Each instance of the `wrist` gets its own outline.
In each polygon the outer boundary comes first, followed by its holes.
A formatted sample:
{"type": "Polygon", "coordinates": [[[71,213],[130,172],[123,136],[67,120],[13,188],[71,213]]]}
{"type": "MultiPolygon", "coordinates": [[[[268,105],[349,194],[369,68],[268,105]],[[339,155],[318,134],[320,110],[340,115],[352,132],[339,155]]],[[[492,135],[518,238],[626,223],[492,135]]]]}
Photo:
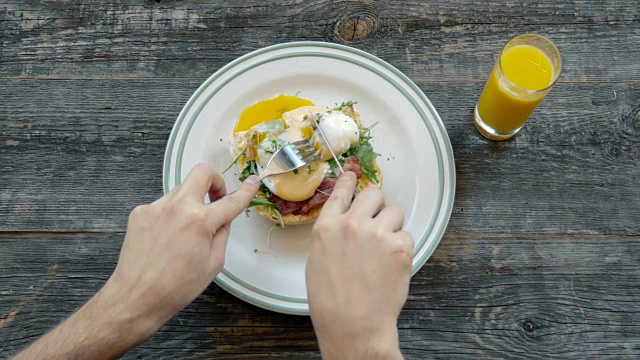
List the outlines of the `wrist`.
{"type": "Polygon", "coordinates": [[[399,346],[397,328],[394,326],[378,333],[365,331],[356,334],[340,336],[340,340],[334,341],[329,340],[323,341],[319,336],[319,345],[324,359],[370,359],[374,360],[381,359],[403,359],[399,346]]]}
{"type": "Polygon", "coordinates": [[[57,327],[16,356],[17,359],[48,358],[117,358],[133,347],[143,342],[153,335],[162,324],[152,317],[148,316],[138,307],[133,305],[126,293],[123,293],[110,279],[100,291],[70,317],[57,327]]]}
{"type": "Polygon", "coordinates": [[[126,287],[111,278],[107,282],[91,301],[95,301],[95,306],[103,318],[104,323],[114,331],[125,331],[132,336],[130,338],[134,346],[145,341],[156,333],[164,324],[167,320],[161,318],[149,308],[149,306],[140,301],[134,296],[135,290],[126,287]]]}
{"type": "Polygon", "coordinates": [[[369,343],[369,348],[362,354],[369,359],[382,359],[386,360],[391,359],[404,359],[399,348],[399,341],[398,332],[395,325],[388,328],[388,330],[382,333],[372,337],[369,343]]]}
{"type": "Polygon", "coordinates": [[[380,360],[403,359],[399,346],[397,335],[395,337],[381,340],[376,340],[376,342],[370,345],[370,346],[366,351],[362,353],[362,358],[380,360]]]}

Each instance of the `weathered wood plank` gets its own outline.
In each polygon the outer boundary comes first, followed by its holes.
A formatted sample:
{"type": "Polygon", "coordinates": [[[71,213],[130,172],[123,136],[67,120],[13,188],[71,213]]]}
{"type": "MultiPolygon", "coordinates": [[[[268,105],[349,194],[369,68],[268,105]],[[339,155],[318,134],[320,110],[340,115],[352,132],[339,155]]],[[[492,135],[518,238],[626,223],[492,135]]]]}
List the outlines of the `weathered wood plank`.
{"type": "MultiPolygon", "coordinates": [[[[63,319],[102,285],[115,265],[129,209],[161,195],[161,165],[168,134],[181,107],[204,78],[238,56],[267,45],[294,40],[318,40],[349,44],[383,57],[415,80],[438,108],[454,145],[458,180],[456,201],[447,236],[427,265],[413,280],[410,298],[399,322],[403,350],[408,358],[635,358],[640,356],[640,309],[638,283],[640,279],[640,186],[640,65],[636,48],[640,47],[640,7],[632,0],[516,2],[452,1],[286,1],[268,4],[257,2],[120,1],[108,4],[78,0],[60,2],[6,0],[0,8],[0,144],[0,357],[5,357],[63,319]],[[565,62],[562,79],[523,132],[509,142],[491,143],[480,137],[471,123],[471,111],[498,51],[510,36],[526,32],[545,33],[559,46],[565,62]],[[17,81],[13,78],[95,78],[109,81],[17,81]],[[111,232],[107,234],[71,234],[66,231],[111,232]]],[[[309,319],[279,315],[249,306],[213,286],[146,344],[130,353],[127,358],[319,358],[309,319]]]]}
{"type": "MultiPolygon", "coordinates": [[[[458,179],[455,208],[448,231],[457,232],[530,232],[604,234],[640,234],[640,190],[637,180],[640,176],[640,84],[558,84],[521,133],[509,142],[488,142],[479,135],[472,123],[472,108],[482,89],[483,83],[419,83],[441,114],[454,147],[458,179]]],[[[179,110],[202,80],[120,80],[116,81],[4,81],[0,95],[5,101],[0,110],[0,155],[3,170],[0,174],[0,231],[124,231],[128,212],[138,204],[152,201],[161,195],[162,162],[167,139],[179,110]]],[[[384,154],[382,161],[393,160],[393,154],[384,154]]]]}
{"type": "Polygon", "coordinates": [[[88,78],[199,77],[207,76],[234,58],[267,45],[296,40],[317,40],[350,44],[379,56],[397,66],[413,79],[447,81],[484,81],[499,50],[510,37],[520,33],[535,32],[545,34],[557,43],[564,57],[563,81],[640,81],[640,65],[633,50],[640,46],[640,8],[632,1],[546,1],[542,3],[508,1],[502,4],[480,1],[398,1],[346,2],[322,1],[278,2],[268,5],[254,1],[235,2],[227,1],[194,4],[183,1],[97,3],[66,1],[64,6],[45,1],[5,2],[0,10],[0,33],[4,35],[0,57],[0,77],[88,78]]]}
{"type": "MultiPolygon", "coordinates": [[[[545,359],[631,357],[640,356],[640,289],[636,286],[640,280],[640,238],[636,236],[606,236],[538,234],[517,235],[448,234],[426,266],[413,279],[409,300],[399,319],[401,344],[408,359],[439,357],[477,358],[484,357],[545,359]]],[[[5,356],[24,345],[61,320],[90,297],[108,277],[114,266],[123,234],[0,235],[0,341],[3,345],[0,356],[5,356]]],[[[155,338],[129,354],[131,358],[148,356],[174,358],[179,356],[236,358],[317,356],[316,345],[309,318],[273,314],[242,302],[212,285],[202,296],[170,322],[155,338]]]]}
{"type": "MultiPolygon", "coordinates": [[[[57,84],[32,83],[26,93],[13,85],[0,88],[6,105],[0,110],[2,173],[0,183],[4,189],[0,198],[0,212],[9,211],[24,219],[33,216],[43,222],[26,227],[32,230],[66,229],[69,222],[79,221],[85,224],[79,228],[72,226],[67,229],[114,229],[110,224],[121,223],[127,219],[120,214],[130,211],[137,202],[149,202],[161,195],[162,161],[168,135],[181,108],[176,102],[186,102],[190,93],[199,85],[200,81],[182,81],[182,91],[162,82],[156,83],[157,90],[150,88],[150,83],[122,88],[114,93],[115,97],[107,95],[115,90],[108,81],[75,83],[61,82],[57,84]],[[28,202],[17,201],[23,193],[30,193],[34,197],[28,202]],[[87,213],[87,206],[96,208],[103,216],[87,213]],[[121,201],[134,194],[136,201],[126,204],[121,201]],[[105,193],[106,188],[118,188],[115,193],[105,193]],[[79,202],[79,198],[92,199],[84,205],[79,202]],[[46,213],[59,213],[53,219],[46,213]],[[92,84],[97,87],[93,90],[87,88],[92,84]]],[[[11,221],[3,218],[0,222],[2,230],[16,229],[8,226],[11,221]]]]}

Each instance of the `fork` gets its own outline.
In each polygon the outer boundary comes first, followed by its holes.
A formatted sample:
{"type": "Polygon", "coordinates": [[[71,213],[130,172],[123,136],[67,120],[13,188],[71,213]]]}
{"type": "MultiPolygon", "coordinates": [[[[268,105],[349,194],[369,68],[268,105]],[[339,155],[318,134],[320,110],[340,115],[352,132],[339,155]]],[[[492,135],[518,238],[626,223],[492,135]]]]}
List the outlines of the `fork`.
{"type": "MultiPolygon", "coordinates": [[[[284,173],[297,169],[304,166],[313,161],[317,160],[319,156],[312,141],[309,139],[304,139],[302,140],[286,144],[273,155],[262,173],[259,177],[260,181],[261,181],[267,177],[284,173]]],[[[238,191],[237,189],[226,195],[231,195],[238,191]]]]}
{"type": "MultiPolygon", "coordinates": [[[[308,139],[304,139],[286,145],[279,149],[272,157],[267,164],[265,169],[259,178],[262,180],[267,177],[288,172],[304,166],[313,161],[317,160],[319,157],[319,151],[316,151],[314,143],[308,139]]],[[[353,198],[359,194],[360,190],[356,186],[354,193],[353,198]]],[[[341,173],[344,173],[344,171],[338,163],[341,173]]],[[[328,194],[323,192],[326,195],[330,195],[328,194]]]]}
{"type": "MultiPolygon", "coordinates": [[[[316,151],[314,143],[309,139],[305,139],[294,142],[285,145],[276,152],[269,161],[265,169],[259,177],[260,181],[270,176],[281,174],[297,169],[306,165],[311,162],[316,161],[319,157],[319,152],[316,151]]],[[[352,200],[361,192],[356,186],[352,200]]],[[[236,190],[227,195],[235,194],[236,190]]],[[[344,173],[344,170],[340,167],[341,172],[344,173]]],[[[326,195],[330,195],[328,194],[322,192],[326,195]]]]}
{"type": "Polygon", "coordinates": [[[317,160],[319,156],[312,141],[309,139],[305,139],[287,144],[278,150],[270,159],[265,169],[259,177],[262,180],[267,177],[284,173],[295,170],[308,164],[313,161],[317,160]]]}

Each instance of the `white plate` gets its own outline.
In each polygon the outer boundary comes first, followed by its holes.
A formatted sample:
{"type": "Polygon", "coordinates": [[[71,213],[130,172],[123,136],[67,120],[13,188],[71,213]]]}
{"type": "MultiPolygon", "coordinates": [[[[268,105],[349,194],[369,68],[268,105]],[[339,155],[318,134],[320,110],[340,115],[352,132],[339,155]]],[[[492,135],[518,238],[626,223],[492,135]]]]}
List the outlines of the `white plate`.
{"type": "MultiPolygon", "coordinates": [[[[271,46],[245,55],[222,68],[201,85],[182,110],[171,133],[164,160],[163,182],[165,194],[181,183],[194,165],[202,161],[219,170],[225,169],[231,161],[228,148],[228,141],[240,112],[255,102],[281,94],[298,95],[320,106],[332,106],[343,101],[354,100],[364,126],[379,122],[372,132],[374,150],[383,155],[377,159],[384,175],[383,190],[388,204],[396,204],[406,212],[406,228],[415,238],[413,273],[417,272],[434,251],[446,228],[452,208],[455,189],[455,173],[452,149],[442,121],[430,101],[412,81],[388,63],[363,51],[340,45],[318,42],[296,42],[271,46]]],[[[249,217],[241,216],[233,222],[224,269],[214,281],[232,294],[252,304],[278,312],[302,315],[308,314],[305,280],[305,264],[308,251],[311,225],[293,226],[273,230],[270,249],[267,245],[267,236],[272,224],[252,211],[249,217]]],[[[229,192],[239,186],[236,168],[225,175],[229,192]]]]}

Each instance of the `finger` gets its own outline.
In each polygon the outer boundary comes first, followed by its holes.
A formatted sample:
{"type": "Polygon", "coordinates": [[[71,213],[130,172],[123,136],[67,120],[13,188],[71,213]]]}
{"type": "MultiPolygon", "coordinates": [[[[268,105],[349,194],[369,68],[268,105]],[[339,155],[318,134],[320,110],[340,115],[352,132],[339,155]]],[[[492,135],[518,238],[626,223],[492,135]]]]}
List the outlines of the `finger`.
{"type": "Polygon", "coordinates": [[[183,191],[187,194],[195,198],[202,199],[205,194],[212,193],[214,196],[223,192],[226,193],[226,190],[224,180],[220,174],[207,165],[202,163],[199,163],[192,169],[185,180],[182,185],[183,191]]]}
{"type": "Polygon", "coordinates": [[[390,206],[383,209],[376,215],[375,220],[380,223],[383,228],[390,230],[394,232],[401,230],[404,224],[404,213],[399,207],[395,206],[390,206]]]}
{"type": "Polygon", "coordinates": [[[407,232],[403,231],[399,231],[401,232],[394,233],[395,242],[396,241],[398,241],[406,252],[412,256],[413,256],[413,252],[415,244],[413,237],[407,232]]]}
{"type": "Polygon", "coordinates": [[[215,231],[224,224],[228,224],[246,209],[259,190],[260,185],[260,181],[258,177],[253,175],[246,179],[238,190],[234,193],[227,195],[208,205],[209,211],[209,223],[213,231],[215,231]]]}
{"type": "Polygon", "coordinates": [[[213,276],[214,278],[224,265],[226,250],[227,245],[230,231],[230,224],[224,224],[218,229],[212,238],[211,242],[211,246],[210,259],[211,268],[214,272],[213,276]]]}
{"type": "Polygon", "coordinates": [[[373,187],[368,187],[358,195],[353,202],[349,211],[363,216],[373,217],[380,212],[383,208],[385,203],[383,195],[379,188],[373,187]]]}
{"type": "MultiPolygon", "coordinates": [[[[223,180],[222,187],[216,187],[212,186],[208,191],[208,195],[210,202],[213,202],[223,197],[227,194],[226,187],[226,186],[223,180]]],[[[216,184],[211,184],[214,185],[216,184]]]]}
{"type": "Polygon", "coordinates": [[[176,186],[163,196],[155,201],[155,202],[159,203],[164,204],[176,196],[177,193],[181,191],[182,185],[182,184],[176,186]]]}
{"type": "Polygon", "coordinates": [[[329,198],[324,205],[321,211],[320,217],[328,215],[341,214],[345,213],[350,206],[354,191],[357,179],[356,175],[352,172],[344,172],[338,179],[329,198]]]}

